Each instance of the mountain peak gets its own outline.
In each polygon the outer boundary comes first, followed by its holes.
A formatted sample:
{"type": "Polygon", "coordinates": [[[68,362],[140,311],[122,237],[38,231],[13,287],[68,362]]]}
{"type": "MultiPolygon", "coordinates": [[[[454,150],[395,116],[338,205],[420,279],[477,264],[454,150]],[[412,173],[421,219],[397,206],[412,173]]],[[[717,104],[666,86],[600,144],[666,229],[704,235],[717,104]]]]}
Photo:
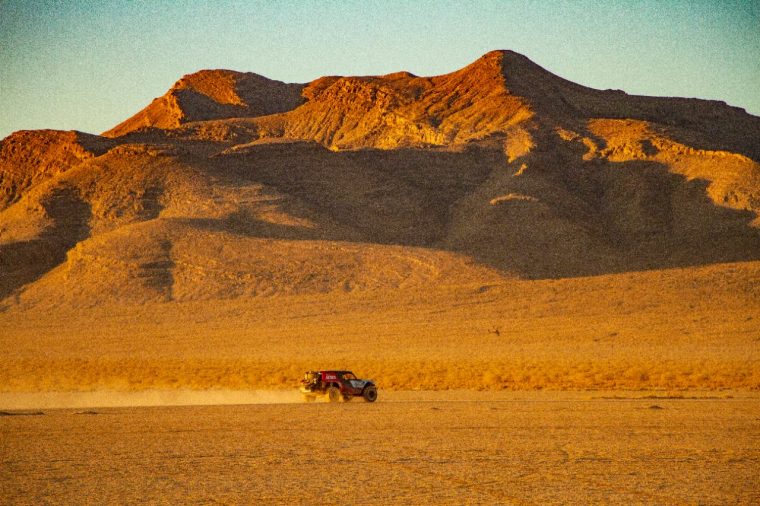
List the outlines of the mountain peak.
{"type": "Polygon", "coordinates": [[[485,65],[502,69],[517,65],[529,65],[540,68],[537,64],[524,55],[515,51],[506,49],[501,49],[499,50],[493,50],[486,53],[479,58],[468,67],[476,67],[485,65]]]}
{"type": "MultiPolygon", "coordinates": [[[[183,76],[168,92],[134,116],[103,134],[108,137],[117,137],[143,128],[176,129],[189,122],[238,118],[258,118],[254,128],[245,127],[247,137],[282,137],[318,142],[333,149],[352,149],[361,147],[452,146],[511,131],[518,124],[537,116],[544,124],[560,124],[599,118],[629,118],[671,125],[685,124],[715,138],[723,145],[754,157],[759,154],[755,141],[759,121],[740,110],[719,103],[698,100],[631,96],[621,91],[597,90],[569,81],[550,72],[520,53],[505,48],[487,52],[465,67],[447,74],[430,77],[419,77],[403,71],[377,76],[325,76],[305,85],[282,83],[257,74],[223,69],[203,70],[183,76]],[[711,129],[711,118],[724,118],[729,131],[711,129]]],[[[215,135],[214,140],[221,140],[227,134],[215,135]]]]}
{"type": "Polygon", "coordinates": [[[171,90],[192,90],[202,94],[221,104],[243,105],[244,101],[239,95],[236,88],[237,83],[244,78],[249,77],[264,79],[256,74],[239,72],[225,69],[208,69],[185,75],[181,78],[172,86],[171,90]]]}
{"type": "Polygon", "coordinates": [[[490,51],[465,67],[442,76],[418,77],[402,72],[377,76],[327,76],[303,86],[280,83],[255,74],[219,69],[189,73],[135,117],[108,133],[114,137],[146,127],[176,130],[108,139],[71,132],[18,132],[0,143],[0,298],[23,293],[27,300],[54,300],[58,295],[98,301],[104,288],[120,301],[165,301],[287,293],[309,293],[406,284],[410,275],[445,279],[462,265],[458,259],[449,272],[433,266],[426,255],[464,255],[476,264],[511,275],[566,277],[760,258],[760,119],[720,103],[693,99],[638,97],[615,91],[594,90],[560,78],[512,50],[490,51]]]}
{"type": "Polygon", "coordinates": [[[522,59],[527,60],[528,58],[521,54],[511,50],[505,49],[498,49],[496,50],[492,50],[482,55],[479,59],[485,61],[492,60],[501,62],[504,58],[511,59],[522,59]]]}
{"type": "Polygon", "coordinates": [[[164,129],[175,129],[188,122],[238,117],[256,117],[288,111],[298,106],[304,100],[302,96],[303,84],[288,84],[267,78],[254,73],[246,73],[223,69],[200,70],[179,79],[166,94],[153,100],[147,107],[112,129],[102,133],[107,137],[118,137],[137,130],[153,127],[164,129]]]}

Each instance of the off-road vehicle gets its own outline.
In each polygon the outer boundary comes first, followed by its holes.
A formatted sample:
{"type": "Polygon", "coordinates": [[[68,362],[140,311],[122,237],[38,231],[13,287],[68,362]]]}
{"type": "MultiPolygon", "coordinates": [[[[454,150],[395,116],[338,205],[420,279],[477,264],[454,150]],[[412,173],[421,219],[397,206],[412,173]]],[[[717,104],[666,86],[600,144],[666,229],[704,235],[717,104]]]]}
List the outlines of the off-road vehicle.
{"type": "Polygon", "coordinates": [[[341,400],[348,401],[355,397],[362,397],[368,402],[374,402],[377,398],[377,389],[375,383],[371,380],[358,379],[351,371],[307,371],[302,379],[300,390],[307,402],[312,402],[319,396],[326,396],[330,402],[337,402],[341,400]]]}

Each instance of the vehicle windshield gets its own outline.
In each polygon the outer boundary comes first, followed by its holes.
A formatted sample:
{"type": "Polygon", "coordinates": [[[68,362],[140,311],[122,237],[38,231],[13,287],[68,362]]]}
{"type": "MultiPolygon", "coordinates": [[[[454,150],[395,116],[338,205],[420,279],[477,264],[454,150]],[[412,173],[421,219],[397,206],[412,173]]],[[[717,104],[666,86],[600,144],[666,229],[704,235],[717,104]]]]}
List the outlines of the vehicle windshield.
{"type": "Polygon", "coordinates": [[[353,380],[357,379],[355,375],[353,373],[349,372],[343,374],[343,379],[346,380],[353,380]]]}

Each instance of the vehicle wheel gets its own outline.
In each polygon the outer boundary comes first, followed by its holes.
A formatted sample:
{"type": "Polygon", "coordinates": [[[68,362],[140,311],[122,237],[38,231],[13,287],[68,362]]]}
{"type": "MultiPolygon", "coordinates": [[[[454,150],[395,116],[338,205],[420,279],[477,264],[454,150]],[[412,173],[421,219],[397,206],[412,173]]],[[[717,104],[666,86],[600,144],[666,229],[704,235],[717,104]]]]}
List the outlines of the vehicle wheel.
{"type": "Polygon", "coordinates": [[[336,387],[332,386],[334,387],[329,387],[327,390],[327,395],[330,403],[331,402],[338,402],[340,401],[342,396],[341,395],[340,390],[336,387]]]}
{"type": "Polygon", "coordinates": [[[362,395],[367,402],[374,402],[377,398],[377,390],[375,387],[371,386],[365,389],[362,395]]]}

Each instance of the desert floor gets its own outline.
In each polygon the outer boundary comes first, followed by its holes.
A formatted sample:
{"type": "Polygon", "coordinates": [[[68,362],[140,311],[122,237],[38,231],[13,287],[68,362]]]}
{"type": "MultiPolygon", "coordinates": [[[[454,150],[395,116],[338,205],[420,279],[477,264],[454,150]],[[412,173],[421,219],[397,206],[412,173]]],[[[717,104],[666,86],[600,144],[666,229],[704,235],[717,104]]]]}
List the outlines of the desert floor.
{"type": "Polygon", "coordinates": [[[39,306],[11,305],[0,310],[0,412],[0,470],[0,502],[27,504],[133,503],[200,504],[218,503],[457,504],[586,504],[590,503],[711,504],[760,504],[760,262],[558,280],[512,280],[387,291],[364,291],[159,304],[71,306],[54,298],[39,306]],[[305,369],[345,368],[378,381],[381,397],[377,403],[300,404],[295,388],[305,369]],[[282,391],[265,398],[250,391],[282,391]],[[172,408],[169,404],[210,404],[172,408]]]}
{"type": "Polygon", "coordinates": [[[308,369],[352,369],[358,376],[373,378],[383,390],[560,390],[639,389],[662,390],[707,389],[760,390],[760,261],[702,267],[558,280],[508,280],[493,284],[445,285],[389,291],[348,292],[141,305],[67,306],[54,300],[34,307],[12,306],[0,311],[0,392],[179,389],[204,390],[291,389],[308,369]]]}
{"type": "Polygon", "coordinates": [[[564,504],[568,503],[758,504],[760,495],[760,395],[743,392],[702,393],[678,398],[640,392],[632,395],[572,392],[382,392],[378,403],[304,403],[6,411],[0,419],[0,487],[5,502],[16,504],[104,504],[108,503],[213,504],[279,503],[284,504],[564,504]]]}

